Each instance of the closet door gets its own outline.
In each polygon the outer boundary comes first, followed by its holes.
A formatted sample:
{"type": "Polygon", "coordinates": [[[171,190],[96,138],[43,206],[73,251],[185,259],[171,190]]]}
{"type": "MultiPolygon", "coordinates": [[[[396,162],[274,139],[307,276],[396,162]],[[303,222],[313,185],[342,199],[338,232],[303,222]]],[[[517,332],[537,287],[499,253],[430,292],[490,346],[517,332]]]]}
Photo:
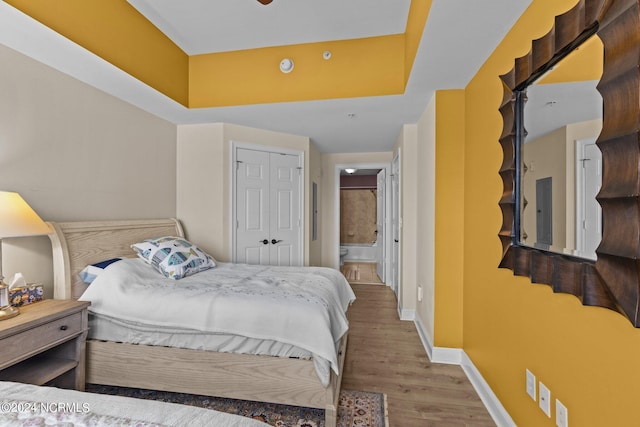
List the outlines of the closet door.
{"type": "Polygon", "coordinates": [[[270,208],[270,241],[271,245],[270,258],[270,264],[283,266],[292,265],[302,265],[299,259],[300,247],[299,237],[301,212],[300,214],[300,191],[301,171],[298,167],[299,160],[298,156],[278,153],[270,153],[271,186],[270,208]]]}
{"type": "Polygon", "coordinates": [[[302,265],[301,252],[301,188],[302,174],[299,156],[281,153],[238,148],[236,152],[236,244],[235,262],[242,263],[272,265],[302,265]]]}
{"type": "Polygon", "coordinates": [[[236,240],[236,262],[252,264],[270,264],[270,258],[270,182],[269,153],[255,150],[238,149],[236,156],[236,221],[237,225],[236,240]]]}

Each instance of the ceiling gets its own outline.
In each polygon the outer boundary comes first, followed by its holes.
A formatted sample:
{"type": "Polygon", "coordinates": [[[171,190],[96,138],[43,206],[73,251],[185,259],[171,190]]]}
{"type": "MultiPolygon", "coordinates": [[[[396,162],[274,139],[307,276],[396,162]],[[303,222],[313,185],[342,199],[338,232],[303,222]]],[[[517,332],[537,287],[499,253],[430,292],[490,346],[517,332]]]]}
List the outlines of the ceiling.
{"type": "MultiPolygon", "coordinates": [[[[5,45],[167,120],[177,124],[224,122],[310,137],[322,153],[391,151],[403,124],[416,123],[436,89],[464,88],[532,0],[433,0],[418,52],[404,94],[396,95],[194,109],[188,109],[132,77],[5,3],[0,1],[0,43],[5,45]]],[[[336,40],[404,33],[411,0],[275,0],[265,7],[254,0],[127,0],[188,54],[195,54],[320,41],[336,40]]]]}
{"type": "Polygon", "coordinates": [[[189,55],[323,41],[361,38],[404,33],[411,0],[396,0],[390,1],[370,0],[276,0],[265,6],[255,0],[126,0],[189,55]]]}
{"type": "Polygon", "coordinates": [[[553,131],[572,123],[578,123],[596,119],[602,119],[602,98],[597,89],[598,79],[589,81],[567,82],[552,84],[535,84],[528,87],[526,106],[524,110],[524,125],[527,132],[525,142],[530,142],[553,131]]]}

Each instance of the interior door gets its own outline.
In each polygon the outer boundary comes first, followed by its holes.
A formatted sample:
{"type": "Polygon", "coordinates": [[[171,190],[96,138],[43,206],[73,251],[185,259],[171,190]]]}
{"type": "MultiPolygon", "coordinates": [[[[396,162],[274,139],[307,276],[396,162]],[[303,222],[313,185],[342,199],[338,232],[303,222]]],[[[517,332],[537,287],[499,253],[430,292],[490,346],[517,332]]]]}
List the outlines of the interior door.
{"type": "Polygon", "coordinates": [[[271,190],[270,199],[270,249],[269,264],[274,265],[286,266],[293,265],[303,265],[299,258],[300,248],[299,234],[301,225],[300,220],[301,216],[300,207],[300,186],[301,170],[298,166],[299,162],[298,156],[278,153],[270,153],[270,167],[271,173],[270,186],[271,190]]]}
{"type": "Polygon", "coordinates": [[[577,243],[576,247],[578,255],[596,259],[596,250],[601,240],[602,232],[602,210],[596,199],[602,183],[602,155],[595,142],[595,138],[578,141],[577,146],[578,152],[576,170],[577,198],[578,204],[576,212],[577,243]]]}
{"type": "Polygon", "coordinates": [[[386,217],[385,213],[386,199],[386,173],[384,168],[377,175],[377,206],[376,221],[377,225],[376,256],[376,268],[377,274],[382,281],[385,282],[385,266],[386,262],[385,251],[385,227],[386,217]]]}
{"type": "Polygon", "coordinates": [[[301,248],[302,243],[301,230],[301,170],[299,156],[295,155],[240,148],[236,148],[236,205],[235,262],[252,264],[273,265],[302,265],[301,248]]]}
{"type": "Polygon", "coordinates": [[[236,253],[235,259],[237,263],[260,264],[270,264],[270,182],[269,153],[261,151],[242,149],[237,149],[236,154],[236,220],[237,224],[236,235],[236,253]]]}

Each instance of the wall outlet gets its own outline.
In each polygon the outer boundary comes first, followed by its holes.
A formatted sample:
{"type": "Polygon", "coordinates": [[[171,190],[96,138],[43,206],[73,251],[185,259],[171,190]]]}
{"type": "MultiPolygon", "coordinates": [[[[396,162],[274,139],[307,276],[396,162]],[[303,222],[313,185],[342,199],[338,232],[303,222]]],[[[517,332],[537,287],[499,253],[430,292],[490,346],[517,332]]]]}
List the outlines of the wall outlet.
{"type": "Polygon", "coordinates": [[[551,393],[549,389],[541,382],[539,382],[539,406],[546,415],[550,418],[551,416],[551,393]]]}
{"type": "Polygon", "coordinates": [[[559,427],[568,427],[568,411],[566,407],[557,399],[556,399],[555,403],[556,407],[556,426],[559,427]]]}
{"type": "Polygon", "coordinates": [[[532,372],[527,369],[526,370],[526,390],[527,394],[531,397],[531,399],[535,401],[537,400],[536,393],[536,377],[532,372]]]}

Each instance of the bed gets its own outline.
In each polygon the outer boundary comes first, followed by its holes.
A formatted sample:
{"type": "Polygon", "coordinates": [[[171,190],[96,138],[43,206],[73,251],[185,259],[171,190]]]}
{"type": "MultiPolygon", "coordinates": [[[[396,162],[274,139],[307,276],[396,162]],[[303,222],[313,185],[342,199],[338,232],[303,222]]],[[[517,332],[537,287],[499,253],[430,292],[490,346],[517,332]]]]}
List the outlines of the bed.
{"type": "MultiPolygon", "coordinates": [[[[313,358],[279,357],[250,354],[243,354],[165,346],[138,344],[108,340],[88,339],[86,382],[90,383],[189,393],[324,409],[326,426],[336,426],[337,407],[348,334],[344,333],[334,349],[334,369],[330,369],[325,382],[319,376],[313,358]]],[[[131,245],[142,240],[164,236],[184,237],[184,233],[179,221],[174,219],[154,220],[104,221],[49,223],[55,232],[50,236],[52,241],[54,270],[54,299],[79,299],[88,288],[78,275],[87,265],[113,257],[136,258],[131,245]]]]}
{"type": "Polygon", "coordinates": [[[118,396],[103,395],[51,387],[0,381],[0,424],[5,427],[58,425],[73,426],[101,425],[141,427],[168,426],[183,427],[213,425],[232,427],[263,427],[268,424],[244,417],[192,406],[118,396]]]}

